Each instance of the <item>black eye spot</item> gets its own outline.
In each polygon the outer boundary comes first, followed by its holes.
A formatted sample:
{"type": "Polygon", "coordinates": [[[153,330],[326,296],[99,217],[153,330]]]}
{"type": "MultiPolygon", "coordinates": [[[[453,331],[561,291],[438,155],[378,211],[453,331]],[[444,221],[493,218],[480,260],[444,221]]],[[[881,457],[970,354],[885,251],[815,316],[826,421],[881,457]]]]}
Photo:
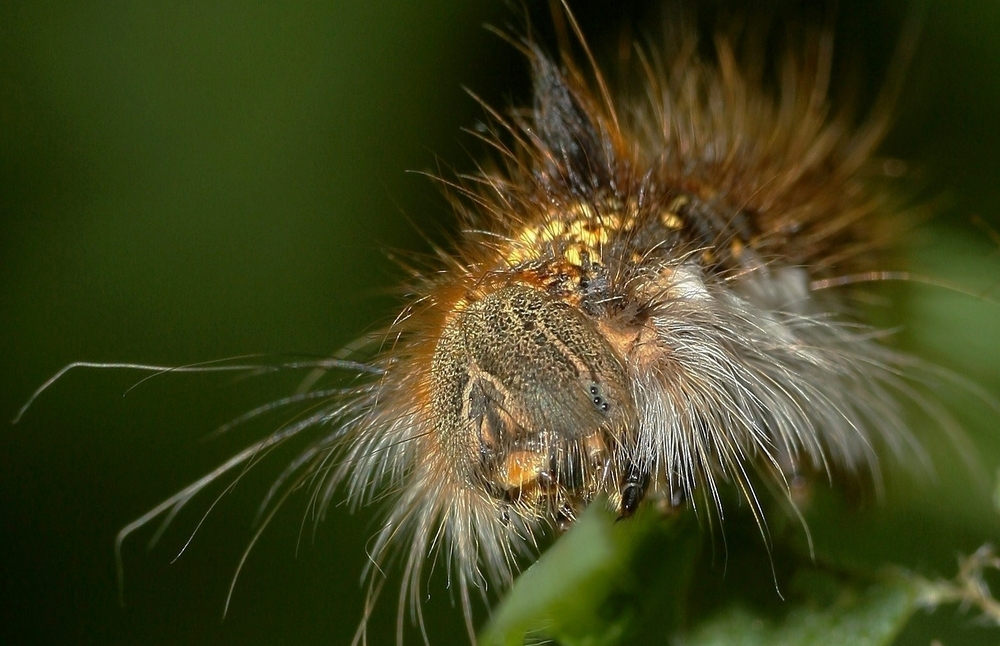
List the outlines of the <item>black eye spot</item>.
{"type": "Polygon", "coordinates": [[[600,387],[596,384],[591,384],[589,387],[589,391],[592,397],[592,401],[595,407],[596,407],[603,412],[607,412],[610,408],[609,404],[604,399],[600,393],[600,387]]]}

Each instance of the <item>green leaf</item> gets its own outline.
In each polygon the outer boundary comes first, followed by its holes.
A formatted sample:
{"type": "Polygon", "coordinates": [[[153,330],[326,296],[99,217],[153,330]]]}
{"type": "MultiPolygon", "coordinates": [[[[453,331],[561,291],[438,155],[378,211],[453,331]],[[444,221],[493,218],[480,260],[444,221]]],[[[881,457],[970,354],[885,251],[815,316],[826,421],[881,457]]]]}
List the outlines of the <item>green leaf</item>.
{"type": "Polygon", "coordinates": [[[661,626],[678,625],[684,600],[679,593],[688,587],[702,542],[690,514],[663,516],[648,509],[625,522],[617,522],[602,504],[594,504],[565,536],[519,578],[480,636],[482,646],[520,646],[527,639],[554,639],[565,645],[600,646],[621,643],[627,636],[636,633],[652,615],[661,626]]]}
{"type": "Polygon", "coordinates": [[[859,586],[829,578],[807,576],[798,582],[800,594],[784,615],[776,618],[767,616],[741,605],[731,605],[693,630],[680,641],[687,646],[798,646],[838,644],[851,644],[855,646],[879,646],[891,644],[919,606],[916,586],[903,578],[896,578],[892,581],[859,586]]]}
{"type": "MultiPolygon", "coordinates": [[[[906,524],[925,527],[924,522],[876,508],[852,512],[832,490],[820,490],[804,503],[818,552],[811,557],[802,526],[782,518],[775,508],[767,512],[773,521],[763,533],[747,509],[735,505],[723,524],[700,523],[693,510],[663,515],[651,506],[630,520],[618,523],[602,504],[593,505],[579,522],[515,582],[510,592],[480,636],[482,646],[515,646],[549,642],[565,646],[599,646],[670,643],[685,646],[858,644],[862,646],[887,646],[895,642],[917,610],[955,603],[974,608],[972,616],[994,616],[1000,609],[985,586],[984,571],[1000,569],[1000,561],[987,548],[960,562],[957,578],[930,581],[907,569],[890,566],[893,545],[902,556],[908,539],[943,545],[946,540],[932,532],[904,531],[906,524]]],[[[952,621],[961,632],[963,622],[952,621]]]]}
{"type": "MultiPolygon", "coordinates": [[[[699,530],[691,512],[661,518],[651,509],[626,522],[616,523],[602,505],[594,505],[573,529],[518,579],[504,603],[500,605],[479,638],[482,646],[510,646],[551,641],[566,646],[607,646],[624,643],[663,643],[670,641],[693,646],[707,646],[727,644],[766,645],[855,644],[875,646],[890,644],[919,606],[919,586],[908,578],[896,576],[866,581],[798,562],[794,552],[775,554],[774,558],[793,563],[784,601],[774,593],[774,584],[751,569],[733,567],[732,576],[726,579],[714,557],[702,558],[706,534],[699,530]],[[712,588],[720,579],[728,591],[719,596],[712,588]],[[770,603],[761,603],[761,597],[773,597],[770,603]]],[[[761,537],[739,540],[743,545],[756,540],[755,550],[766,555],[761,537]]]]}

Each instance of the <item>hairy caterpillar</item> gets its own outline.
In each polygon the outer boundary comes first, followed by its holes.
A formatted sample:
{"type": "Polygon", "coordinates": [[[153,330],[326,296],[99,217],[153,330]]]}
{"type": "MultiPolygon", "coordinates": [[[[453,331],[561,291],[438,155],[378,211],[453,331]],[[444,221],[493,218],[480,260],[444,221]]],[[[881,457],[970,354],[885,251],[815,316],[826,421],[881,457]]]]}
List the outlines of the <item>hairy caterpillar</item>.
{"type": "MultiPolygon", "coordinates": [[[[509,581],[513,565],[508,555],[550,525],[571,521],[583,505],[601,493],[622,516],[630,513],[645,495],[669,497],[675,490],[704,507],[714,506],[713,486],[738,485],[753,502],[749,471],[760,468],[781,488],[798,460],[804,469],[876,472],[876,455],[920,454],[889,398],[878,396],[905,360],[828,315],[841,307],[827,289],[812,294],[809,284],[854,273],[867,266],[835,255],[870,239],[841,220],[820,215],[848,211],[866,223],[883,213],[880,189],[857,196],[847,183],[795,179],[800,161],[780,158],[755,185],[730,168],[683,168],[672,157],[650,162],[660,132],[639,132],[635,123],[658,123],[648,115],[612,114],[587,63],[571,68],[532,50],[540,97],[536,110],[497,118],[500,143],[515,154],[511,168],[491,174],[485,192],[471,197],[493,201],[464,207],[478,232],[456,245],[465,255],[447,270],[452,280],[416,280],[414,291],[427,297],[385,336],[399,344],[383,355],[385,379],[317,415],[339,434],[318,446],[320,453],[333,445],[348,453],[316,466],[345,465],[327,480],[332,501],[345,481],[354,499],[366,499],[382,472],[401,472],[404,501],[397,504],[397,525],[413,510],[416,539],[404,559],[412,575],[407,605],[419,606],[417,581],[439,526],[447,528],[458,551],[455,581],[477,587],[480,568],[488,580],[509,581]],[[833,228],[806,238],[780,234],[786,208],[774,222],[760,222],[763,206],[781,202],[792,188],[819,211],[803,218],[806,231],[822,222],[833,228]],[[495,332],[501,325],[541,329],[546,341],[527,346],[522,364],[496,363],[516,347],[495,332]],[[472,360],[456,338],[473,333],[495,351],[472,360]],[[462,452],[470,418],[479,423],[479,456],[462,452]],[[594,374],[580,389],[563,388],[574,371],[594,374]],[[415,447],[436,432],[451,448],[415,447]],[[721,389],[685,393],[685,385],[703,381],[721,389]],[[829,393],[817,389],[829,374],[841,376],[829,393]],[[535,426],[556,430],[522,435],[508,429],[535,426]],[[536,365],[529,358],[555,346],[561,348],[536,365]],[[511,390],[538,375],[536,391],[511,390]],[[728,218],[735,209],[746,222],[734,228],[728,218]],[[688,341],[675,347],[660,342],[675,335],[688,341]],[[686,375],[666,389],[666,373],[686,375]],[[658,365],[669,346],[671,369],[658,365]],[[500,400],[526,402],[510,410],[500,400]],[[439,421],[453,402],[450,421],[439,421]],[[566,373],[544,368],[569,365],[566,373]]],[[[752,127],[784,133],[771,144],[813,150],[823,171],[854,181],[877,136],[880,115],[866,126],[834,119],[830,128],[854,134],[833,137],[826,121],[791,129],[807,111],[793,100],[788,122],[762,108],[752,127]],[[809,147],[822,134],[830,149],[809,147]]],[[[726,109],[709,119],[722,143],[728,142],[726,120],[742,116],[725,102],[744,91],[739,63],[724,85],[717,65],[690,57],[680,75],[695,80],[691,114],[707,115],[717,95],[726,109]]],[[[705,124],[684,123],[697,136],[679,142],[698,152],[705,124]]],[[[672,55],[647,52],[652,65],[671,70],[672,55]]],[[[668,73],[654,75],[680,96],[668,73]]],[[[734,159],[756,168],[758,159],[737,154],[734,159]]],[[[803,71],[803,88],[822,86],[803,71]]]]}

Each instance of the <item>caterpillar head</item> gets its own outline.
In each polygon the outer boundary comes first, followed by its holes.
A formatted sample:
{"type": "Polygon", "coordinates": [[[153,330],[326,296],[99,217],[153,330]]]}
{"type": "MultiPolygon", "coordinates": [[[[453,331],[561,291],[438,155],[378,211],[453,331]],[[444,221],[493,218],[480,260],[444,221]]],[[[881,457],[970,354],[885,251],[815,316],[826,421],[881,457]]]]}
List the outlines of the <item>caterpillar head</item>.
{"type": "Polygon", "coordinates": [[[443,451],[470,486],[479,486],[500,502],[515,506],[522,515],[573,518],[579,505],[589,502],[616,474],[623,441],[630,434],[635,420],[634,406],[620,358],[592,321],[574,307],[528,285],[514,284],[502,287],[458,311],[445,328],[438,343],[432,366],[434,430],[443,451]]]}

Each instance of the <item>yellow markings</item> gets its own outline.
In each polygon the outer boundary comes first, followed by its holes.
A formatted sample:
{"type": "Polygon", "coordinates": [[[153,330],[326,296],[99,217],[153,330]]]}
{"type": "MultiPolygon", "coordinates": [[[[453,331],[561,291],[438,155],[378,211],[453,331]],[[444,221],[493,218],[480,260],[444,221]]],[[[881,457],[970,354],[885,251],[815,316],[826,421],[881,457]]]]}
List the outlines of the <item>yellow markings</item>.
{"type": "Polygon", "coordinates": [[[588,220],[594,220],[598,219],[597,214],[592,206],[589,203],[583,202],[578,203],[571,209],[571,213],[576,216],[577,219],[588,220]]]}
{"type": "Polygon", "coordinates": [[[660,222],[666,228],[672,230],[679,230],[684,228],[684,219],[678,214],[682,208],[689,203],[688,197],[682,195],[675,198],[667,208],[660,216],[660,222]]]}
{"type": "Polygon", "coordinates": [[[606,244],[609,239],[609,227],[594,221],[576,220],[571,223],[569,229],[567,238],[580,243],[589,247],[596,247],[606,244]]]}
{"type": "Polygon", "coordinates": [[[553,241],[559,238],[565,234],[567,230],[567,223],[557,220],[550,220],[544,225],[540,236],[543,242],[553,241]]]}
{"type": "MultiPolygon", "coordinates": [[[[573,267],[581,269],[592,264],[603,264],[602,251],[615,236],[633,231],[640,223],[638,208],[635,202],[622,203],[612,201],[598,205],[580,202],[564,210],[547,212],[540,222],[526,226],[514,236],[504,257],[511,266],[534,261],[562,261],[573,267]]],[[[658,215],[659,223],[669,231],[680,231],[689,226],[682,213],[690,201],[689,197],[682,195],[673,199],[658,215]]],[[[734,239],[728,245],[718,249],[706,249],[701,254],[701,261],[707,265],[714,265],[724,256],[738,261],[746,255],[747,246],[754,247],[755,240],[734,239]]],[[[638,264],[643,259],[635,254],[630,261],[638,264]]]]}
{"type": "Polygon", "coordinates": [[[537,229],[529,227],[522,231],[521,235],[518,238],[519,242],[529,245],[533,244],[537,241],[538,237],[538,233],[537,229]]]}
{"type": "Polygon", "coordinates": [[[589,251],[582,245],[572,245],[566,249],[563,255],[565,260],[570,264],[577,267],[581,267],[583,264],[583,253],[589,251]]]}
{"type": "Polygon", "coordinates": [[[682,229],[684,225],[683,221],[679,216],[672,212],[663,212],[660,217],[661,224],[665,227],[671,230],[678,230],[682,229]]]}
{"type": "Polygon", "coordinates": [[[735,259],[739,259],[742,254],[744,249],[744,245],[742,241],[738,239],[734,239],[731,243],[730,247],[730,251],[732,255],[735,259]]]}
{"type": "Polygon", "coordinates": [[[553,212],[546,214],[545,220],[540,224],[526,226],[512,239],[512,249],[504,256],[508,263],[513,265],[549,257],[554,253],[561,253],[561,258],[573,266],[581,267],[586,260],[592,263],[601,263],[601,248],[608,243],[615,234],[632,231],[637,223],[637,207],[631,203],[624,206],[616,204],[603,205],[610,212],[600,215],[593,205],[580,202],[565,212],[553,212]]]}

